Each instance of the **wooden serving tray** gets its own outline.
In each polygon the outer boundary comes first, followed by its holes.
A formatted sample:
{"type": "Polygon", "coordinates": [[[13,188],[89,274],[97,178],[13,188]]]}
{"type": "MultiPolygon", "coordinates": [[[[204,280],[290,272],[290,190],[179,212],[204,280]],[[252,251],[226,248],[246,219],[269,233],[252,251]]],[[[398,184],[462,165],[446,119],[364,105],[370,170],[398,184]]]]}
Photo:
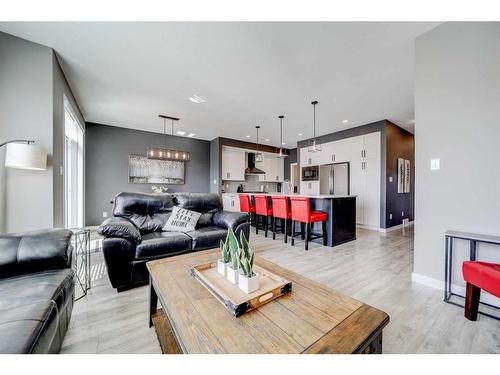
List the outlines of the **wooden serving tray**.
{"type": "Polygon", "coordinates": [[[212,262],[195,266],[191,268],[191,275],[197,280],[220,302],[224,305],[231,315],[238,317],[246,312],[257,308],[281,296],[291,292],[293,283],[264,268],[254,265],[254,272],[260,274],[260,288],[255,292],[248,294],[240,290],[238,286],[229,281],[217,272],[217,262],[212,262]]]}

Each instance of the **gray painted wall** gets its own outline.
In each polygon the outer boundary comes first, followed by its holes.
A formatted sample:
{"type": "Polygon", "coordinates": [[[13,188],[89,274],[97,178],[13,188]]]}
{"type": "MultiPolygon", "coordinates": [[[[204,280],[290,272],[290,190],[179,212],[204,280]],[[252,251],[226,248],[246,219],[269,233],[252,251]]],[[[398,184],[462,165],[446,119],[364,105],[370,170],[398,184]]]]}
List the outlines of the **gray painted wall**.
{"type": "Polygon", "coordinates": [[[0,142],[12,139],[31,139],[46,149],[49,155],[48,169],[41,171],[34,171],[4,168],[5,147],[0,148],[0,232],[13,232],[34,230],[53,226],[53,185],[52,164],[53,136],[52,49],[4,33],[0,33],[0,142]]]}
{"type": "MultiPolygon", "coordinates": [[[[500,235],[500,32],[500,23],[453,22],[444,24],[417,38],[416,45],[415,109],[416,113],[415,139],[416,155],[416,210],[414,262],[414,280],[441,287],[444,279],[444,231],[451,229],[496,235],[500,235]],[[430,171],[430,159],[440,158],[440,170],[430,171]]],[[[464,285],[460,273],[461,261],[468,257],[467,242],[457,241],[454,251],[456,272],[454,279],[457,284],[464,285]]],[[[479,244],[478,255],[480,260],[500,262],[500,252],[498,248],[479,244]]]]}
{"type": "MultiPolygon", "coordinates": [[[[163,144],[163,135],[155,133],[122,128],[91,123],[87,123],[86,130],[86,204],[86,225],[99,225],[104,219],[102,213],[107,212],[110,216],[112,207],[110,202],[116,194],[123,191],[152,192],[151,188],[152,184],[128,184],[128,156],[132,154],[145,155],[148,147],[163,144]]],[[[210,142],[191,138],[167,136],[167,147],[184,150],[191,152],[191,160],[185,164],[185,185],[168,185],[169,191],[210,192],[210,142]]]]}

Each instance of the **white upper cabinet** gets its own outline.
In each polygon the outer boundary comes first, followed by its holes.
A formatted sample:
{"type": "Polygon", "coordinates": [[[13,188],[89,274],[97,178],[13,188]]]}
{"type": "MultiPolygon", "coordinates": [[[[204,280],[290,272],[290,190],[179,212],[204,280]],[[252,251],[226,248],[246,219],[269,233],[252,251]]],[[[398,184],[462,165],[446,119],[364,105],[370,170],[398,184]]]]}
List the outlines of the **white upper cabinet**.
{"type": "Polygon", "coordinates": [[[367,159],[380,158],[381,154],[381,135],[380,131],[375,133],[372,133],[364,136],[364,158],[367,159]]]}
{"type": "Polygon", "coordinates": [[[364,136],[357,136],[359,137],[354,137],[349,139],[350,141],[350,160],[362,160],[364,152],[363,153],[364,147],[364,136]]]}
{"type": "Polygon", "coordinates": [[[245,152],[244,150],[234,148],[226,147],[222,147],[222,180],[239,181],[245,181],[245,176],[244,172],[246,167],[245,152]]]}
{"type": "Polygon", "coordinates": [[[257,163],[256,167],[264,171],[266,173],[259,175],[259,181],[278,182],[282,182],[284,179],[284,160],[270,154],[263,154],[263,163],[257,163]]]}

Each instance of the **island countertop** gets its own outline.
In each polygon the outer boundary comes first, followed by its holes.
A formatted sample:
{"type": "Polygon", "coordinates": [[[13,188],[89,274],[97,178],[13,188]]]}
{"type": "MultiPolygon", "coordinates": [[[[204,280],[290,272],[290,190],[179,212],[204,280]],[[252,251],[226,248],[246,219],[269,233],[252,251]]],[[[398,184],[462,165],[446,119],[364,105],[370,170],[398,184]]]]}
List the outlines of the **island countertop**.
{"type": "Polygon", "coordinates": [[[224,193],[222,194],[240,195],[238,194],[257,195],[278,196],[299,197],[304,197],[320,199],[326,199],[347,198],[353,198],[357,196],[355,195],[331,195],[327,194],[321,195],[315,195],[293,194],[287,194],[276,192],[266,193],[262,192],[245,192],[241,193],[224,193]]]}

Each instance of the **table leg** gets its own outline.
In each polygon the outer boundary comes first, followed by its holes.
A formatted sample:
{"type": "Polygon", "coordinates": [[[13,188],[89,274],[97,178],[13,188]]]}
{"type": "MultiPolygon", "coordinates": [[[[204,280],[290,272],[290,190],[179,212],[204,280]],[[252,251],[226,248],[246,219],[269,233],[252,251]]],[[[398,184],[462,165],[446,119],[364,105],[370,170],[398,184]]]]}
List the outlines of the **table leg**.
{"type": "Polygon", "coordinates": [[[445,236],[445,277],[444,296],[444,301],[447,301],[448,299],[447,291],[448,287],[448,267],[449,257],[448,253],[449,249],[449,244],[450,238],[447,236],[445,236]]]}
{"type": "Polygon", "coordinates": [[[150,289],[149,298],[149,307],[150,305],[149,312],[149,327],[152,327],[153,325],[152,317],[154,313],[156,313],[157,309],[157,305],[158,299],[151,277],[149,279],[149,291],[150,289]]]}

